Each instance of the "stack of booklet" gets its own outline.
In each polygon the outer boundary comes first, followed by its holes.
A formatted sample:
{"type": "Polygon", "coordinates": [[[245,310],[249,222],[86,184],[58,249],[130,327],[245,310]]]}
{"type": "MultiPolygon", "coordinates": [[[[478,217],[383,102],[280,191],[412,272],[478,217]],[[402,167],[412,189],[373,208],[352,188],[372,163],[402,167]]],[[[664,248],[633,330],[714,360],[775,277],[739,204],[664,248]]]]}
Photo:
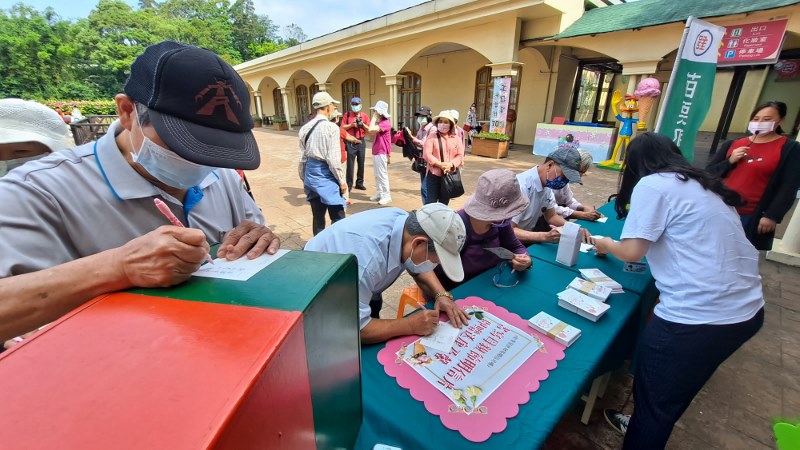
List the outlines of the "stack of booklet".
{"type": "Polygon", "coordinates": [[[599,301],[604,302],[606,301],[608,297],[612,292],[611,288],[597,284],[591,281],[584,280],[577,277],[568,285],[568,287],[599,301]]]}
{"type": "Polygon", "coordinates": [[[581,330],[565,323],[542,311],[529,320],[529,324],[538,331],[550,337],[560,343],[568,347],[580,336],[581,330]]]}
{"type": "Polygon", "coordinates": [[[610,305],[603,303],[592,298],[573,289],[568,289],[558,294],[558,305],[570,311],[595,322],[604,315],[606,311],[610,308],[610,305]]]}
{"type": "Polygon", "coordinates": [[[612,294],[625,292],[620,284],[609,277],[598,269],[578,269],[582,277],[587,280],[593,282],[598,285],[610,288],[612,294]]]}

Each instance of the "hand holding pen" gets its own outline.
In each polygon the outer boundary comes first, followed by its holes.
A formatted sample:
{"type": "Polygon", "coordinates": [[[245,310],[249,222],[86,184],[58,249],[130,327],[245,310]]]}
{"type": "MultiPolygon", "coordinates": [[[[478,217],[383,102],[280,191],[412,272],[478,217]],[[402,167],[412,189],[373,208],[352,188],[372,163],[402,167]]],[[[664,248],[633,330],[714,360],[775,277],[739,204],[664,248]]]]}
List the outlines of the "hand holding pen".
{"type": "MultiPolygon", "coordinates": [[[[160,212],[169,220],[171,224],[177,227],[186,228],[180,221],[172,212],[166,204],[161,200],[155,197],[154,203],[160,212]]],[[[212,259],[209,254],[206,254],[206,258],[207,262],[213,265],[214,263],[212,259]]]]}

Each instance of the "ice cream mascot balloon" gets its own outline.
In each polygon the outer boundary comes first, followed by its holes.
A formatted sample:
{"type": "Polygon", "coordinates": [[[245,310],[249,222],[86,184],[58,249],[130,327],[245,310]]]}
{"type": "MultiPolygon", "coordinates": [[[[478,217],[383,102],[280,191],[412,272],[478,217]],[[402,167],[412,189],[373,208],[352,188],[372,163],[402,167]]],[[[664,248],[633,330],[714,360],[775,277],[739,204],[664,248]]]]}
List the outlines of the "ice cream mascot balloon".
{"type": "Polygon", "coordinates": [[[617,120],[622,123],[614,150],[610,159],[602,162],[598,164],[599,166],[616,169],[620,167],[624,158],[620,154],[620,149],[624,142],[626,150],[633,133],[633,127],[639,120],[632,117],[638,110],[638,100],[636,96],[628,94],[623,98],[619,91],[615,91],[612,98],[611,106],[617,120]]]}
{"type": "Polygon", "coordinates": [[[645,130],[647,126],[646,122],[653,106],[656,104],[661,93],[659,80],[652,78],[644,78],[639,83],[634,93],[638,97],[639,119],[637,126],[637,130],[645,130]]]}

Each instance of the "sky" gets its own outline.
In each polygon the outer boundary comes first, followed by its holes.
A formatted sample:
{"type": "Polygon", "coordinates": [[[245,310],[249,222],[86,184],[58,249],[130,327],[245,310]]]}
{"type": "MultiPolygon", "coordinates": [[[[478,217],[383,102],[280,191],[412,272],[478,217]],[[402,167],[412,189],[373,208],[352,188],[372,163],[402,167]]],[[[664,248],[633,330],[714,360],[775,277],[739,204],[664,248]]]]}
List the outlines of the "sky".
{"type": "MultiPolygon", "coordinates": [[[[292,23],[298,24],[310,39],[374,18],[425,2],[425,0],[319,0],[253,0],[257,14],[267,14],[273,22],[282,28],[292,23]]],[[[98,2],[94,0],[0,0],[0,9],[8,9],[12,5],[20,1],[41,10],[50,6],[64,19],[76,19],[86,17],[98,2]]],[[[138,0],[123,0],[135,7],[138,3],[138,0]]]]}

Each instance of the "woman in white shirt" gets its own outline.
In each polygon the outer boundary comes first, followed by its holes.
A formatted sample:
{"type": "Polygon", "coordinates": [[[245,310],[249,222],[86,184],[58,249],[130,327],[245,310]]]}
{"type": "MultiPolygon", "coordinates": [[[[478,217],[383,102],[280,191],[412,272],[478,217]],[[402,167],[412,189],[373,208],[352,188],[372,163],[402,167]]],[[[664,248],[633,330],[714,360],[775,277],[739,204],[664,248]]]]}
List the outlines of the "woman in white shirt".
{"type": "Polygon", "coordinates": [[[629,417],[611,409],[605,411],[607,421],[625,436],[624,449],[662,448],[666,445],[674,425],[719,365],[755,334],[763,324],[763,297],[758,265],[758,252],[748,241],[734,207],[741,204],[740,196],[725,186],[720,179],[690,165],[669,138],[653,133],[644,133],[630,143],[615,208],[620,218],[626,217],[620,243],[607,238],[596,240],[597,253],[609,253],[624,261],[637,261],[646,256],[660,293],[660,300],[638,343],[634,373],[634,414],[629,417]]]}

